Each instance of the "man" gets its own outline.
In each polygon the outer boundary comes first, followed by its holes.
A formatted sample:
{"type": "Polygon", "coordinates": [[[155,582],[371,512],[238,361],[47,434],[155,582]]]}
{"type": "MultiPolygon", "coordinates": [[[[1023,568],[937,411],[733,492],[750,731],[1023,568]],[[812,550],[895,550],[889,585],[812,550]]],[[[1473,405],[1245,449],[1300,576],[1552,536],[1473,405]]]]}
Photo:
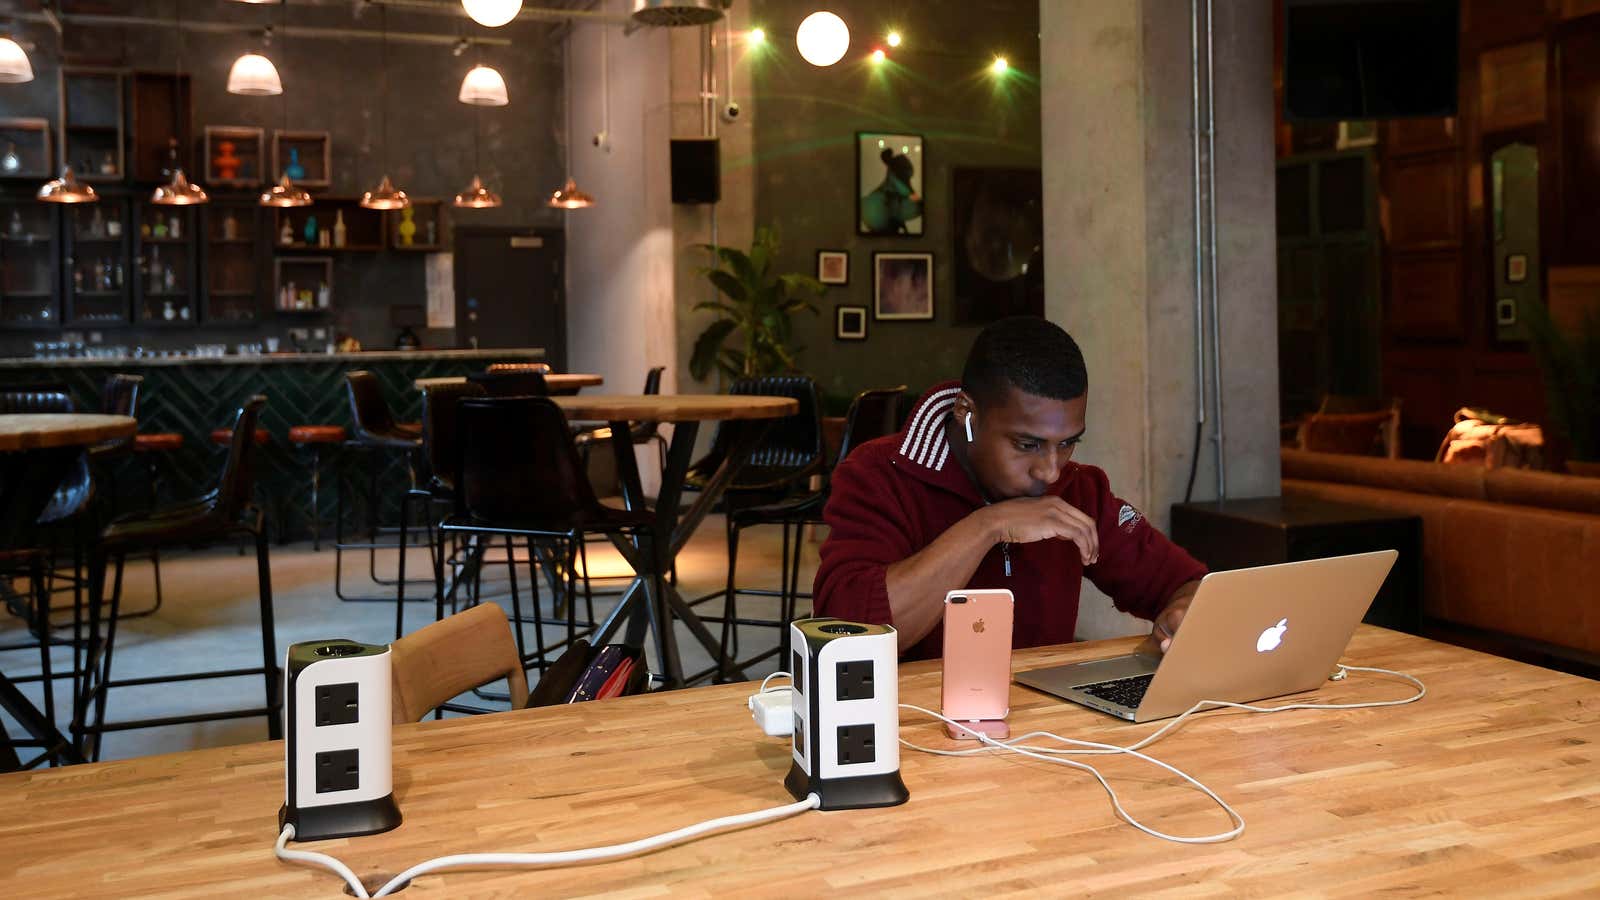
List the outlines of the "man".
{"type": "Polygon", "coordinates": [[[824,517],[832,531],[822,547],[814,589],[816,614],[896,626],[902,658],[923,659],[941,656],[943,599],[951,589],[1008,588],[1014,593],[1015,648],[1073,642],[1082,577],[1087,577],[1122,610],[1155,622],[1146,649],[1164,653],[1206,569],[1154,529],[1138,510],[1114,496],[1103,470],[1070,461],[1085,433],[1087,374],[1081,351],[1064,329],[1036,317],[1013,317],[989,325],[975,340],[959,383],[949,382],[932,387],[913,408],[901,433],[862,444],[836,469],[824,517]]]}

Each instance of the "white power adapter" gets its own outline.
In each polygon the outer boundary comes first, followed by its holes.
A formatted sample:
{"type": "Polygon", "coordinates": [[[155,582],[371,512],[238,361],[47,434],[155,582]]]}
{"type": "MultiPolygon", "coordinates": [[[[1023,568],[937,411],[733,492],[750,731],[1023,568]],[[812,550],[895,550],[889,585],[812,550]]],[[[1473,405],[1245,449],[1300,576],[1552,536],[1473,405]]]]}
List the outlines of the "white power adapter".
{"type": "Polygon", "coordinates": [[[748,705],[754,720],[762,729],[765,734],[771,736],[789,736],[794,732],[793,689],[787,686],[773,689],[762,689],[748,698],[748,705]]]}
{"type": "Polygon", "coordinates": [[[289,648],[284,672],[285,802],[279,814],[279,827],[292,823],[297,842],[376,833],[391,830],[402,822],[392,791],[391,690],[391,659],[389,647],[339,639],[294,644],[289,648]]]}

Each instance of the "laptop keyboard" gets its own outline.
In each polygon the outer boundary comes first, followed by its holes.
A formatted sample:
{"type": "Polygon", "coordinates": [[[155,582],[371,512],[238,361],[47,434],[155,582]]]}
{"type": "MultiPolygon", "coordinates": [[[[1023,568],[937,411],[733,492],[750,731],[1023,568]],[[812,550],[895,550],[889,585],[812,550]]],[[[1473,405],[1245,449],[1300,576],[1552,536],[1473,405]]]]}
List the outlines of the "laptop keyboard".
{"type": "Polygon", "coordinates": [[[1137,710],[1153,678],[1153,673],[1078,686],[1077,689],[1096,698],[1137,710]]]}

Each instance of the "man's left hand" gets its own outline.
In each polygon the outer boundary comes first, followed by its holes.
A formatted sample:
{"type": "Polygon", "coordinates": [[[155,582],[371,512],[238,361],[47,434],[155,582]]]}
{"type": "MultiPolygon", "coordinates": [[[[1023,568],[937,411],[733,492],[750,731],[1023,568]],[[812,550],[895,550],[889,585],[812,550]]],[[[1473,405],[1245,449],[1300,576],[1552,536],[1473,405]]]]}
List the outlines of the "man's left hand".
{"type": "Polygon", "coordinates": [[[1193,597],[1199,586],[1198,580],[1184,584],[1174,593],[1160,613],[1155,618],[1152,632],[1141,645],[1138,652],[1154,655],[1166,653],[1186,614],[1193,597]]]}

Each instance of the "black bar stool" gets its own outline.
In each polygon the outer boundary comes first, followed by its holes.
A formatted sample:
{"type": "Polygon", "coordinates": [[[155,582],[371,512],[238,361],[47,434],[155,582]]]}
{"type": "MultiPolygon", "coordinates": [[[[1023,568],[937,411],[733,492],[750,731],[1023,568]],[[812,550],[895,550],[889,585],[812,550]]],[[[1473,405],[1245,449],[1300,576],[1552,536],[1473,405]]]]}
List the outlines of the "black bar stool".
{"type": "MultiPolygon", "coordinates": [[[[335,526],[335,594],[343,602],[394,602],[398,593],[373,595],[345,595],[342,583],[342,565],[344,552],[365,550],[368,554],[368,575],[373,583],[386,587],[396,587],[396,580],[379,577],[376,571],[376,551],[398,547],[403,561],[407,547],[377,540],[381,534],[399,529],[380,525],[378,483],[381,470],[387,469],[398,455],[406,465],[407,493],[417,488],[417,458],[422,446],[421,424],[400,423],[395,420],[377,377],[366,370],[352,370],[344,375],[354,432],[345,445],[346,449],[369,454],[370,460],[364,468],[368,476],[366,488],[367,541],[346,541],[344,533],[344,499],[347,493],[342,484],[339,490],[335,526]]],[[[426,583],[428,579],[415,579],[412,583],[426,583]]]]}
{"type": "Polygon", "coordinates": [[[319,489],[322,448],[336,448],[346,441],[346,432],[343,427],[332,425],[299,425],[289,428],[288,441],[302,451],[309,451],[311,470],[311,518],[314,546],[314,551],[320,551],[320,522],[319,489]]]}
{"type": "Polygon", "coordinates": [[[265,512],[253,502],[255,452],[258,448],[257,425],[266,398],[257,394],[237,411],[227,455],[215,489],[198,499],[149,512],[119,518],[104,529],[91,557],[87,686],[75,703],[73,733],[79,751],[88,746],[98,761],[104,732],[265,715],[270,739],[280,738],[282,729],[265,512]],[[128,553],[165,546],[213,543],[241,533],[254,537],[257,567],[262,657],[261,667],[196,672],[118,680],[111,679],[124,563],[128,553]],[[106,723],[108,695],[112,688],[220,678],[258,676],[263,679],[265,703],[262,707],[106,723]],[[102,616],[106,568],[114,558],[115,570],[108,616],[102,616]],[[103,641],[100,635],[102,618],[109,620],[103,641]]]}

